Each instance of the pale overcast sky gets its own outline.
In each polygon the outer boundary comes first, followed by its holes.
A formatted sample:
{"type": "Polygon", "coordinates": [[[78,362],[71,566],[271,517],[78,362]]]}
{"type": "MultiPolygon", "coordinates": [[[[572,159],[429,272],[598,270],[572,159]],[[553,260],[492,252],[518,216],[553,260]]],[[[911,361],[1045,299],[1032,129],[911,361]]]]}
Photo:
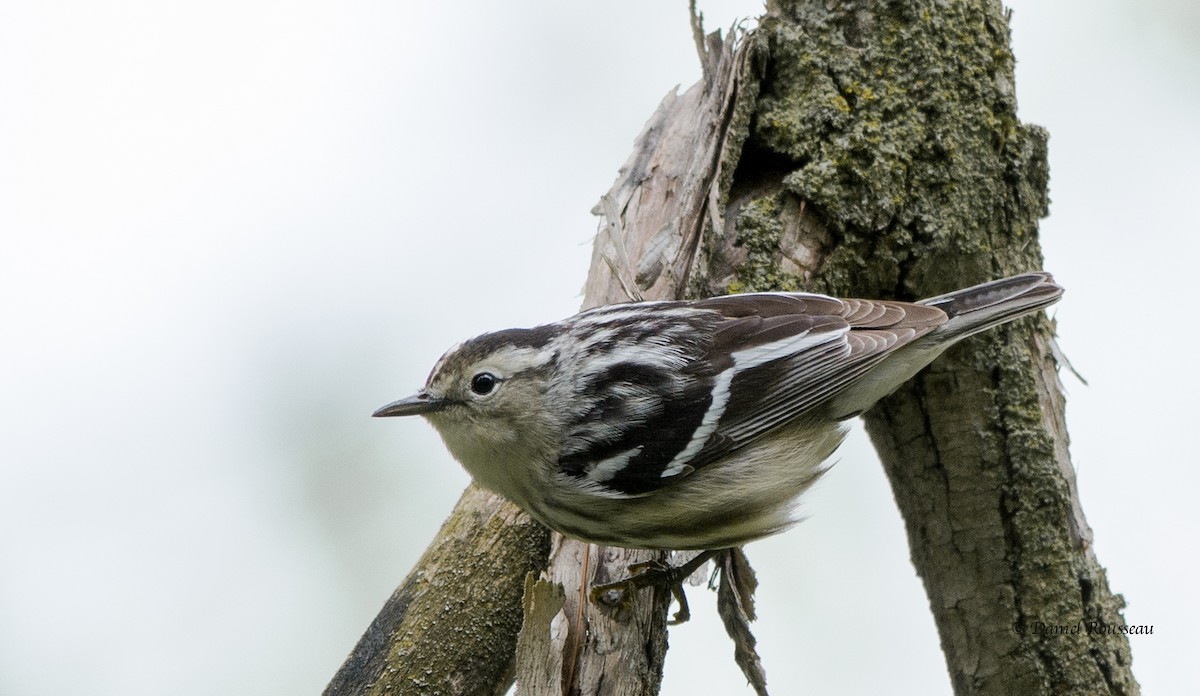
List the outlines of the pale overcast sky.
{"type": "MultiPolygon", "coordinates": [[[[294,694],[319,692],[433,535],[468,480],[424,422],[369,419],[371,410],[416,388],[448,345],[482,331],[554,320],[576,311],[596,222],[588,213],[626,159],[633,139],[665,93],[700,77],[683,2],[455,2],[0,2],[0,433],[0,694],[294,694]]],[[[1198,381],[1192,361],[1190,307],[1200,231],[1200,138],[1197,134],[1200,11],[1190,2],[1011,1],[1021,118],[1051,130],[1052,212],[1041,228],[1047,266],[1069,291],[1056,309],[1062,346],[1091,386],[1064,375],[1081,496],[1113,588],[1126,596],[1128,622],[1154,625],[1154,636],[1133,637],[1134,672],[1148,693],[1199,693],[1200,610],[1191,600],[1200,470],[1191,438],[1198,381]]],[[[839,453],[840,462],[804,502],[805,524],[747,549],[762,581],[757,635],[773,694],[950,693],[936,635],[883,474],[860,432],[839,453]]],[[[749,694],[706,592],[693,590],[694,622],[673,630],[663,693],[749,694]]],[[[710,29],[760,12],[756,1],[701,1],[710,29]]]]}

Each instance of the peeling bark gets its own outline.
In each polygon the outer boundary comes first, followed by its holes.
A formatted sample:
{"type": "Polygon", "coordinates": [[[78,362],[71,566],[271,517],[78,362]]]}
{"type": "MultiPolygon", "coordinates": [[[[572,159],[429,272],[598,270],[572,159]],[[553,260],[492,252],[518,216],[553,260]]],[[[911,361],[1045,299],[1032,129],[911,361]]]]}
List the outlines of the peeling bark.
{"type": "MultiPolygon", "coordinates": [[[[738,108],[750,102],[745,93],[749,54],[713,33],[704,40],[706,79],[683,94],[668,93],[635,142],[634,151],[595,211],[603,216],[584,293],[584,308],[637,299],[681,299],[700,239],[719,213],[720,191],[729,162],[735,162],[740,148],[738,108]]],[[[566,588],[562,630],[555,633],[549,659],[563,661],[562,674],[547,680],[539,670],[537,656],[518,655],[518,665],[531,664],[531,671],[518,670],[518,683],[523,695],[587,694],[633,696],[658,694],[666,651],[666,614],[671,595],[661,588],[633,593],[626,606],[608,606],[587,601],[586,587],[626,578],[630,564],[666,557],[661,553],[589,545],[556,535],[549,567],[541,582],[566,588]]],[[[543,618],[536,622],[528,619],[521,635],[549,633],[552,628],[543,618]]]]}

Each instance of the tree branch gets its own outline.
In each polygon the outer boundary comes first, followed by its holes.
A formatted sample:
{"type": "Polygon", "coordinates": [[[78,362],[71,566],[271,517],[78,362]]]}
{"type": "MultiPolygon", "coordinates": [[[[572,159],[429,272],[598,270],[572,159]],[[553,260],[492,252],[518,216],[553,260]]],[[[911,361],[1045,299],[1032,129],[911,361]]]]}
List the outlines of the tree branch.
{"type": "Polygon", "coordinates": [[[325,690],[325,696],[373,695],[386,693],[503,694],[512,682],[514,648],[522,619],[521,603],[526,575],[544,568],[549,547],[549,531],[516,507],[496,495],[470,485],[428,549],[383,608],[325,690]]]}

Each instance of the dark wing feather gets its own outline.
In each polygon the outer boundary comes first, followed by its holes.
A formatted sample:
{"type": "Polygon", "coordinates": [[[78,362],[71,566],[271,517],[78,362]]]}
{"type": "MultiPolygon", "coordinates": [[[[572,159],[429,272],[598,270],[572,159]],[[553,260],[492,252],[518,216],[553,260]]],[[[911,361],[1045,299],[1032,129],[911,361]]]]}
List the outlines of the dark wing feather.
{"type": "MultiPolygon", "coordinates": [[[[725,296],[726,307],[740,303],[758,304],[758,298],[770,298],[770,302],[762,304],[771,315],[765,321],[783,319],[786,311],[801,312],[813,325],[811,333],[824,335],[828,340],[802,345],[798,351],[787,352],[774,359],[739,370],[735,367],[729,385],[728,403],[719,421],[711,447],[704,447],[689,463],[694,467],[702,466],[787,422],[801,417],[839,393],[893,352],[947,321],[945,313],[931,307],[901,302],[850,299],[842,300],[821,296],[798,294],[725,296]]],[[[734,353],[746,349],[740,341],[726,339],[713,346],[715,350],[723,349],[734,353]]],[[[731,313],[744,315],[750,308],[733,308],[731,313]]],[[[718,362],[722,357],[711,356],[709,361],[718,362]]]]}
{"type": "Polygon", "coordinates": [[[645,350],[625,351],[630,359],[581,376],[575,397],[581,405],[561,449],[558,469],[588,492],[606,496],[641,496],[663,487],[781,425],[801,417],[834,396],[893,351],[947,321],[945,313],[935,308],[896,302],[834,299],[826,296],[795,293],[768,293],[727,296],[685,303],[647,303],[634,320],[628,309],[599,310],[586,320],[578,342],[582,354],[589,352],[588,338],[602,328],[629,341],[625,347],[645,346],[645,350]],[[680,348],[672,357],[658,347],[667,344],[680,348]]]}

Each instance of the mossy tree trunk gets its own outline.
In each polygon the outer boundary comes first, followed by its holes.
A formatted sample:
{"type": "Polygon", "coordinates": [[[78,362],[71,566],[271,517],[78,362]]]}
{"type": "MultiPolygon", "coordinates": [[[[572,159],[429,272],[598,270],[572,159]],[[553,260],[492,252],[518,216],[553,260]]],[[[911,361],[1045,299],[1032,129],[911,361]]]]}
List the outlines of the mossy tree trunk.
{"type": "MultiPolygon", "coordinates": [[[[727,194],[726,228],[711,235],[703,261],[709,283],[690,289],[699,295],[735,290],[812,289],[839,295],[916,299],[1042,266],[1036,221],[1048,211],[1046,132],[1018,121],[1007,17],[999,2],[988,0],[873,2],[778,2],[753,37],[766,57],[744,151],[727,194]]],[[[907,526],[913,562],[924,581],[956,694],[1136,693],[1119,597],[1111,592],[1090,544],[1092,538],[1077,497],[1048,320],[1039,316],[966,341],[864,416],[907,526]],[[1036,624],[1109,627],[1099,633],[1041,637],[1031,630],[1036,624]]]]}
{"type": "MultiPolygon", "coordinates": [[[[1036,222],[1047,211],[1046,133],[1018,121],[1007,19],[999,1],[867,0],[840,3],[777,0],[735,50],[714,36],[699,40],[706,79],[681,97],[669,96],[651,120],[601,208],[605,218],[588,283],[588,302],[618,301],[631,292],[651,297],[694,296],[757,290],[814,290],[840,295],[916,299],[1042,266],[1036,222]]],[[[1090,545],[1090,533],[1076,493],[1048,320],[1038,316],[966,341],[864,416],[907,526],[914,565],[924,581],[956,694],[1059,693],[1137,694],[1120,608],[1090,545]],[[1035,624],[1108,626],[1100,633],[1041,637],[1025,631],[1035,624]]],[[[578,604],[580,573],[565,572],[583,550],[555,543],[555,567],[546,572],[544,533],[531,524],[495,544],[526,550],[512,555],[495,546],[494,564],[470,564],[484,589],[495,575],[526,579],[525,599],[496,611],[494,593],[442,583],[465,569],[419,564],[405,584],[425,589],[424,602],[435,610],[451,591],[464,614],[508,627],[527,610],[515,669],[512,631],[495,632],[495,653],[511,656],[487,668],[486,689],[462,690],[462,675],[429,675],[421,688],[398,677],[411,674],[411,644],[429,640],[452,661],[461,648],[428,632],[429,617],[386,610],[326,693],[392,689],[399,693],[500,693],[518,669],[523,693],[656,694],[665,646],[666,597],[660,592],[621,616],[578,604]]],[[[629,556],[591,548],[588,576],[619,577],[629,556]]]]}

